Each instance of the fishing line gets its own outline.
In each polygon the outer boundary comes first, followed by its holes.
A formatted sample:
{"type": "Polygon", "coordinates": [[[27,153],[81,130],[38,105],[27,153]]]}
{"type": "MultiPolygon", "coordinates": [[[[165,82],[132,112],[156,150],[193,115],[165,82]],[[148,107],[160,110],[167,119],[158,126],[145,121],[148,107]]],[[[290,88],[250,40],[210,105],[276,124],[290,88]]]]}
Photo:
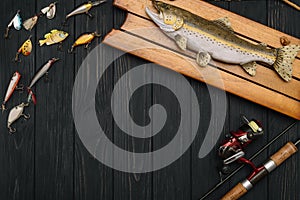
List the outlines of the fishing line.
{"type": "MultiPolygon", "coordinates": [[[[294,122],[286,128],[274,138],[262,148],[249,159],[251,161],[257,157],[259,155],[271,145],[282,136],[286,134],[287,132],[288,131],[297,124],[298,121],[296,121],[294,122]]],[[[232,177],[244,167],[245,165],[243,164],[235,170],[229,175],[224,179],[221,181],[216,185],[208,192],[202,197],[199,199],[201,200],[205,199],[207,197],[211,194],[222,185],[232,177]]],[[[299,140],[294,144],[296,145],[300,143],[300,140],[299,140]]]]}

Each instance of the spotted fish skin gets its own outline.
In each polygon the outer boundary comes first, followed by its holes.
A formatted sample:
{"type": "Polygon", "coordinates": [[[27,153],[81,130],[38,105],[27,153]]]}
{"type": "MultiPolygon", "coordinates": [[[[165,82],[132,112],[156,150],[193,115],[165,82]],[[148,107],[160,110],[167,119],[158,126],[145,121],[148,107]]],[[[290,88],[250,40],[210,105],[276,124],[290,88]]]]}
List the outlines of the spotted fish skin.
{"type": "Polygon", "coordinates": [[[151,19],[157,24],[166,35],[175,41],[182,50],[186,50],[188,49],[197,53],[197,63],[201,66],[207,66],[211,58],[227,63],[235,64],[239,64],[245,69],[247,73],[253,76],[256,74],[256,61],[263,62],[273,66],[280,76],[286,81],[292,80],[292,64],[297,54],[300,50],[300,46],[296,45],[287,46],[277,49],[273,49],[269,48],[265,45],[259,45],[251,43],[235,35],[228,19],[224,18],[212,21],[207,20],[180,8],[158,1],[153,0],[152,2],[159,14],[153,12],[148,8],[146,8],[146,12],[151,19]]]}

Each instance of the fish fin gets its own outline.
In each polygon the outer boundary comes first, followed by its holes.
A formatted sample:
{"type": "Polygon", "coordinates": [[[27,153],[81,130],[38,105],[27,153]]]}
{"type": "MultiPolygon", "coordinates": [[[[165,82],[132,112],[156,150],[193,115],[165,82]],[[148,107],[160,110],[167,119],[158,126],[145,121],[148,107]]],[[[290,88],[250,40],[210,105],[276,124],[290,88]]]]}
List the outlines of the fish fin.
{"type": "Polygon", "coordinates": [[[277,50],[277,57],[275,62],[273,66],[277,72],[284,80],[288,82],[289,81],[292,79],[292,65],[295,59],[295,58],[300,50],[300,46],[298,45],[288,45],[290,46],[285,46],[278,49],[277,50]]]}
{"type": "Polygon", "coordinates": [[[211,55],[207,52],[199,52],[196,57],[196,60],[197,64],[201,66],[202,67],[206,67],[209,63],[211,60],[211,55]]]}
{"type": "Polygon", "coordinates": [[[58,30],[56,29],[54,29],[50,31],[52,34],[58,32],[58,30]]]}
{"type": "Polygon", "coordinates": [[[39,40],[39,45],[42,46],[46,43],[47,40],[39,40]]]}
{"type": "Polygon", "coordinates": [[[44,38],[49,38],[51,35],[51,33],[48,33],[44,35],[44,38]]]}
{"type": "Polygon", "coordinates": [[[214,23],[222,27],[223,28],[224,28],[232,32],[234,32],[233,28],[231,27],[231,23],[228,18],[229,17],[222,17],[224,18],[220,18],[218,19],[213,21],[214,23]]]}
{"type": "Polygon", "coordinates": [[[251,76],[255,76],[256,75],[257,63],[255,62],[248,62],[250,63],[246,63],[241,65],[244,70],[251,76]]]}
{"type": "Polygon", "coordinates": [[[179,48],[185,51],[187,48],[187,43],[188,39],[187,38],[183,36],[178,34],[178,35],[175,36],[175,41],[179,48]]]}

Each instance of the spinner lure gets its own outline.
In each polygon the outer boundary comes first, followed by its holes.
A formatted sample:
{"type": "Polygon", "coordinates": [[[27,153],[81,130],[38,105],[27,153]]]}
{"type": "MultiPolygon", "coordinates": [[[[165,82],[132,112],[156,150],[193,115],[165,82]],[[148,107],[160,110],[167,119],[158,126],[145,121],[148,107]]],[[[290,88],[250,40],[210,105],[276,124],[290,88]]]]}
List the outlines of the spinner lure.
{"type": "Polygon", "coordinates": [[[9,36],[9,32],[11,27],[13,26],[16,30],[20,30],[22,27],[22,20],[20,15],[20,11],[19,9],[13,18],[7,26],[6,31],[4,37],[7,39],[9,36]]]}
{"type": "Polygon", "coordinates": [[[31,54],[32,50],[32,44],[31,37],[33,36],[30,36],[22,45],[17,52],[15,57],[14,60],[16,62],[20,62],[19,55],[20,54],[22,53],[24,56],[29,56],[31,54]]]}

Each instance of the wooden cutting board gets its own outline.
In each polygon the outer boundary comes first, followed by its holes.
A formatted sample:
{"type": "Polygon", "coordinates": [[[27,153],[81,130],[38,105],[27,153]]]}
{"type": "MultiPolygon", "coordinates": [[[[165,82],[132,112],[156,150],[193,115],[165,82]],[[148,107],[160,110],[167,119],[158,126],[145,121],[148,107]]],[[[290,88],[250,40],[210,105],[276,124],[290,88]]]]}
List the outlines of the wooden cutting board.
{"type": "MultiPolygon", "coordinates": [[[[149,18],[145,12],[146,5],[153,9],[151,1],[141,0],[115,0],[114,5],[129,12],[128,13],[126,20],[120,30],[113,30],[104,38],[104,43],[119,49],[173,70],[180,73],[221,89],[274,110],[299,120],[300,118],[300,55],[298,54],[293,66],[293,79],[288,83],[282,80],[277,74],[272,67],[268,67],[259,65],[257,69],[257,73],[255,77],[250,76],[239,66],[224,63],[213,60],[209,67],[203,68],[199,67],[195,61],[195,53],[187,51],[181,51],[172,40],[163,34],[160,30],[149,18]]],[[[288,35],[220,8],[199,0],[178,0],[176,1],[164,1],[168,3],[175,5],[207,19],[212,20],[224,17],[228,17],[236,34],[254,43],[264,43],[271,47],[280,47],[280,37],[285,36],[293,44],[300,44],[300,39],[288,35]]]]}

